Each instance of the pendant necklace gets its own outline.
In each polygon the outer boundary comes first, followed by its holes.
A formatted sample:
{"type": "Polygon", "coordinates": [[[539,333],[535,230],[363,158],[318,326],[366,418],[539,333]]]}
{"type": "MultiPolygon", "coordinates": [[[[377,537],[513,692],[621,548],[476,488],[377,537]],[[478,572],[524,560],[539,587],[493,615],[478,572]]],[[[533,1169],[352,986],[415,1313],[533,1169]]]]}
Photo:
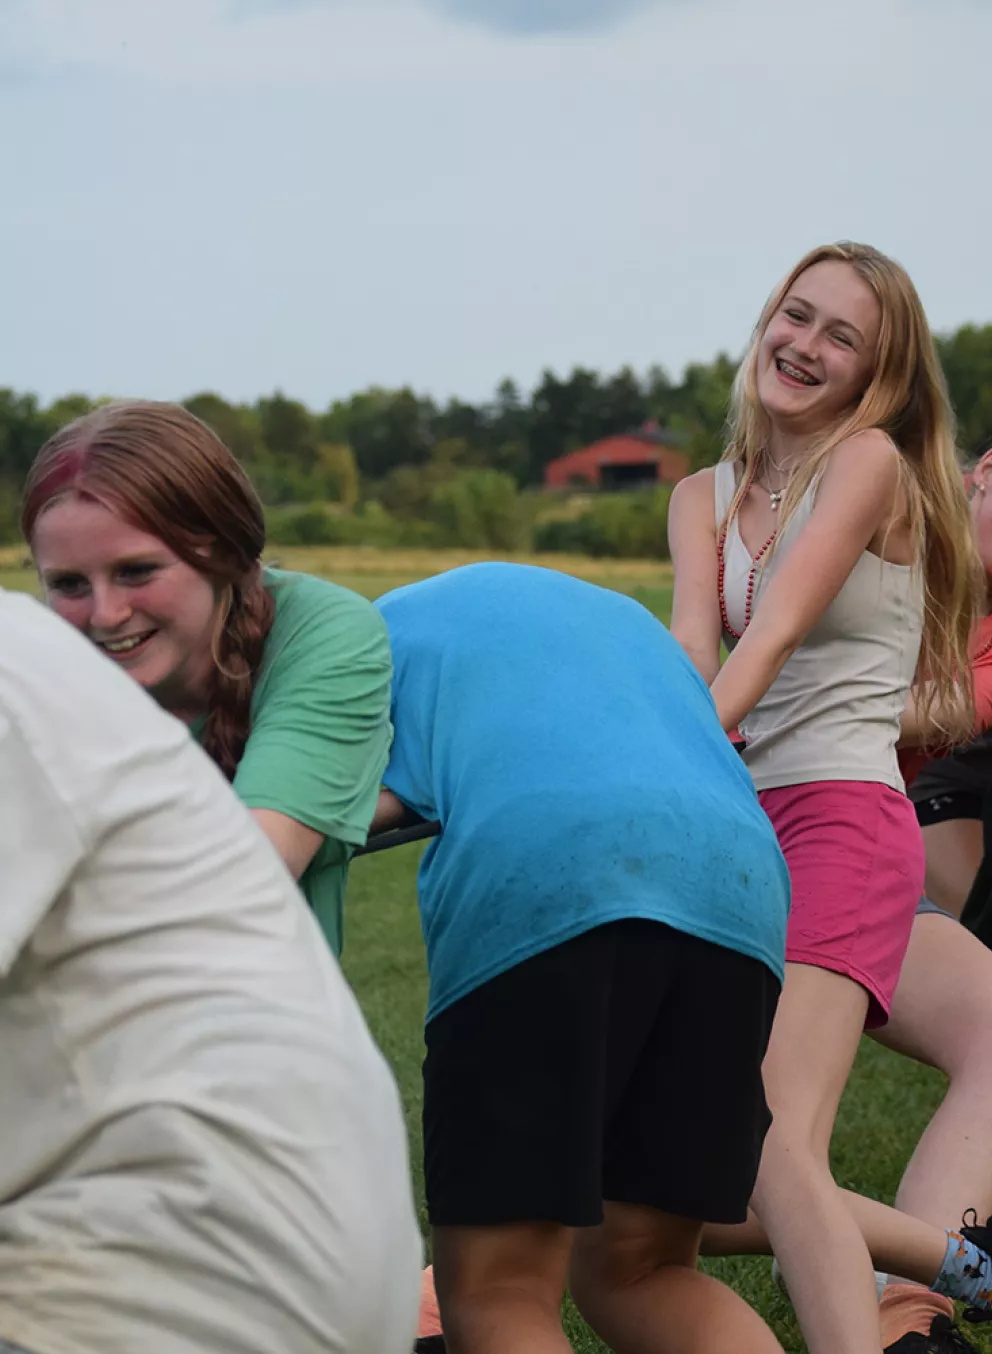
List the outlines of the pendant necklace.
{"type": "MultiPolygon", "coordinates": [[[[776,513],[780,506],[785,490],[785,486],[777,490],[773,490],[763,485],[762,486],[769,497],[771,510],[776,513]]],[[[765,454],[769,466],[773,468],[780,474],[787,474],[783,467],[774,461],[769,453],[766,450],[765,454]]]]}

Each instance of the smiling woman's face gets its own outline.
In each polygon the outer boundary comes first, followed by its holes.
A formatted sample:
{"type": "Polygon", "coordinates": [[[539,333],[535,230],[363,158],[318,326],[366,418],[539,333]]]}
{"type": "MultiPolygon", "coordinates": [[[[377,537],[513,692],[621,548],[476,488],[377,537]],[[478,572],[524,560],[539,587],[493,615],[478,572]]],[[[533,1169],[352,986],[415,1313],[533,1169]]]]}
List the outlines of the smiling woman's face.
{"type": "Polygon", "coordinates": [[[847,262],[823,259],[801,273],[767,325],[758,345],[756,377],[759,400],[774,425],[793,433],[815,433],[825,429],[858,404],[873,375],[881,321],[880,305],[872,289],[847,262]]]}
{"type": "Polygon", "coordinates": [[[36,521],[31,545],[48,605],[93,642],[170,711],[188,716],[205,707],[213,665],[211,645],[218,612],[217,594],[211,581],[180,559],[160,539],[137,528],[100,503],[84,496],[70,495],[53,502],[36,521]]]}

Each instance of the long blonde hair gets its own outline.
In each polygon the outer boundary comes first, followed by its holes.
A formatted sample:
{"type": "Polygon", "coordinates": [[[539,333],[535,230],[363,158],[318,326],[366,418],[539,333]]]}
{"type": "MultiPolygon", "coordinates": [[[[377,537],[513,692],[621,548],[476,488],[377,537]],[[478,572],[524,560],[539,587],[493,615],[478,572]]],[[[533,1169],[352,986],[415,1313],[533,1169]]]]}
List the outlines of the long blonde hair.
{"type": "Polygon", "coordinates": [[[982,575],[955,445],[954,419],[941,367],[919,295],[904,268],[880,252],[863,244],[843,242],[816,248],[803,257],[766,302],[734,384],[729,422],[729,441],[722,459],[742,464],[737,489],[728,512],[728,522],[736,514],[767,453],[771,424],[758,396],[757,353],[766,328],[802,273],[820,261],[844,261],[872,290],[880,306],[881,320],[873,377],[856,406],[816,438],[809,453],[791,472],[780,507],[778,538],[838,443],[859,432],[877,428],[888,434],[900,452],[911,525],[917,538],[925,593],[925,612],[918,672],[928,678],[919,703],[923,722],[940,728],[940,741],[957,741],[970,735],[974,717],[968,648],[972,627],[977,617],[982,575]]]}

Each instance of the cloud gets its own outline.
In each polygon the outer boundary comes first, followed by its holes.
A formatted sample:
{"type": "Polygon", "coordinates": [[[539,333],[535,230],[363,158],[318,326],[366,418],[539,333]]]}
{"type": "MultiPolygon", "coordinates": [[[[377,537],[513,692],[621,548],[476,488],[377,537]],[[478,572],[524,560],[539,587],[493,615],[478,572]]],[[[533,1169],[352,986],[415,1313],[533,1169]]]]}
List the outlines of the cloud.
{"type": "Polygon", "coordinates": [[[686,17],[713,0],[680,3],[676,0],[168,0],[85,0],[0,0],[4,39],[0,56],[0,98],[10,95],[18,84],[112,77],[144,81],[169,89],[315,90],[343,82],[370,88],[369,81],[433,82],[438,79],[467,84],[513,65],[514,78],[546,83],[549,59],[560,60],[566,36],[589,38],[567,43],[569,64],[608,65],[614,45],[625,45],[625,63],[655,63],[652,43],[632,41],[622,19],[670,13],[686,17]]]}
{"type": "Polygon", "coordinates": [[[230,16],[236,20],[247,19],[282,12],[291,12],[301,10],[316,5],[320,0],[230,0],[230,16]]]}
{"type": "Polygon", "coordinates": [[[434,7],[451,17],[478,23],[504,32],[519,33],[544,33],[601,29],[613,26],[632,14],[650,7],[656,0],[432,0],[434,7]]]}
{"type": "MultiPolygon", "coordinates": [[[[502,33],[531,35],[608,29],[635,13],[655,5],[659,0],[420,0],[421,4],[446,17],[479,25],[502,33]]],[[[313,7],[334,7],[340,0],[230,0],[232,17],[244,19],[313,7]]]]}

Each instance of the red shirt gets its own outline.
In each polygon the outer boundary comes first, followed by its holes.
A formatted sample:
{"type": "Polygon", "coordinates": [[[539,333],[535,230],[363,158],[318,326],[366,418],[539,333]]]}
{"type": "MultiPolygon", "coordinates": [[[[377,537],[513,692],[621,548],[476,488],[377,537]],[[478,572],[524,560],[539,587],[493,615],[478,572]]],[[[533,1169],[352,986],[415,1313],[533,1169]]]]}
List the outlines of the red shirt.
{"type": "MultiPolygon", "coordinates": [[[[973,737],[985,732],[992,726],[992,614],[982,619],[975,630],[970,648],[973,655],[972,669],[974,682],[975,720],[973,737]]],[[[900,768],[907,786],[911,784],[927,762],[938,756],[946,755],[954,749],[943,752],[926,751],[916,748],[905,748],[899,754],[900,768]]]]}

